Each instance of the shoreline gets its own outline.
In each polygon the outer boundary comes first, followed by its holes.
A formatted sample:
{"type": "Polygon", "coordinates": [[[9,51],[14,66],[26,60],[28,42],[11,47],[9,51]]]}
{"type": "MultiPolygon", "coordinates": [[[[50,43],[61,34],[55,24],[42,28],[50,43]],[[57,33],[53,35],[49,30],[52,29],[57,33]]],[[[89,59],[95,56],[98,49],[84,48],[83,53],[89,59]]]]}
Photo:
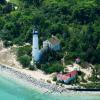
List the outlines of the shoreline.
{"type": "Polygon", "coordinates": [[[82,95],[86,94],[88,94],[92,95],[90,94],[100,95],[100,91],[79,91],[69,90],[68,88],[62,87],[58,85],[50,83],[45,82],[42,80],[38,80],[33,77],[32,76],[27,74],[27,73],[22,72],[21,69],[19,69],[8,66],[0,64],[0,72],[9,75],[7,76],[13,79],[13,80],[17,80],[18,78],[18,81],[21,80],[21,84],[27,85],[29,88],[39,90],[40,92],[52,94],[68,94],[66,95],[70,94],[74,94],[72,95],[77,94],[84,94],[82,95]]]}

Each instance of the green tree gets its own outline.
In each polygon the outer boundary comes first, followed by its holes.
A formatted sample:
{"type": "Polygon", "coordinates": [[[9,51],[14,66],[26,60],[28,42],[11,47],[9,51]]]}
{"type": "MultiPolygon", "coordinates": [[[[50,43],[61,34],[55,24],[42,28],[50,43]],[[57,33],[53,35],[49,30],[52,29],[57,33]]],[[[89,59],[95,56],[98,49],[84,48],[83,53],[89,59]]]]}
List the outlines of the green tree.
{"type": "Polygon", "coordinates": [[[55,72],[59,72],[63,71],[64,68],[63,67],[60,63],[56,62],[52,63],[46,64],[41,64],[41,70],[42,70],[48,74],[49,72],[49,74],[55,72]]]}
{"type": "Polygon", "coordinates": [[[25,45],[27,46],[19,47],[18,50],[17,55],[18,57],[22,56],[26,54],[30,56],[31,56],[32,47],[29,45],[25,45]]]}
{"type": "Polygon", "coordinates": [[[26,4],[24,5],[29,5],[34,4],[36,6],[40,6],[42,4],[43,0],[21,0],[26,4]]]}
{"type": "Polygon", "coordinates": [[[0,0],[0,4],[5,4],[6,2],[6,0],[0,0]]]}
{"type": "Polygon", "coordinates": [[[24,67],[29,67],[30,65],[30,60],[31,62],[30,56],[26,55],[22,55],[24,56],[20,56],[18,59],[18,60],[23,66],[24,67]]]}
{"type": "Polygon", "coordinates": [[[10,13],[13,9],[13,7],[11,3],[7,3],[7,4],[3,9],[3,13],[5,14],[6,13],[10,13]]]}

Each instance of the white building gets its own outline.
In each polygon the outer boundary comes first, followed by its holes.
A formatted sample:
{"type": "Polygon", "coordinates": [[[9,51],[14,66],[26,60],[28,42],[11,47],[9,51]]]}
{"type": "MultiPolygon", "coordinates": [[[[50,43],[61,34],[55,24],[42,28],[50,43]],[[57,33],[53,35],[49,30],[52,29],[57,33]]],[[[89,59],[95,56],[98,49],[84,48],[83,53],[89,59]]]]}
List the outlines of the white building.
{"type": "Polygon", "coordinates": [[[38,62],[40,58],[40,53],[38,40],[38,31],[33,31],[33,42],[32,51],[32,55],[33,61],[38,62]]]}
{"type": "Polygon", "coordinates": [[[53,50],[55,51],[59,51],[60,49],[60,41],[56,36],[52,36],[50,39],[43,42],[43,48],[48,47],[53,50]]]}

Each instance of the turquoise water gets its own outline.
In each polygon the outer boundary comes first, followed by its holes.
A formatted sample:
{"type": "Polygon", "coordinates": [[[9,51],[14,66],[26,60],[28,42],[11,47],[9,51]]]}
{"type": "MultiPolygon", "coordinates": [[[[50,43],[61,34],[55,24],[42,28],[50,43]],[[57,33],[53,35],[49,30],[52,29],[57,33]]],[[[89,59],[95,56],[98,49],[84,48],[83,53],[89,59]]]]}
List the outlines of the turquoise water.
{"type": "Polygon", "coordinates": [[[63,96],[65,95],[58,95],[44,94],[36,90],[32,90],[24,86],[22,86],[16,82],[9,79],[5,77],[0,75],[0,100],[100,100],[100,96],[84,95],[75,95],[73,96],[69,95],[63,96]]]}

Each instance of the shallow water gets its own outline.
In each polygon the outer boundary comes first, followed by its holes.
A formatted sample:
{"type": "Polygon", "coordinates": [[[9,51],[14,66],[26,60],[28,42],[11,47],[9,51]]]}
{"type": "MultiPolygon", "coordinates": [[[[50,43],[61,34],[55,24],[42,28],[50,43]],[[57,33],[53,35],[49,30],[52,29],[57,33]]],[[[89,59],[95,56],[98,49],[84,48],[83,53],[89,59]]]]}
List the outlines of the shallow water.
{"type": "Polygon", "coordinates": [[[64,95],[66,96],[62,95],[58,95],[44,94],[34,89],[34,90],[28,88],[23,85],[20,84],[14,81],[13,81],[6,77],[0,75],[0,100],[74,100],[72,99],[77,100],[100,100],[100,96],[93,95],[95,96],[89,95],[64,95]]]}

